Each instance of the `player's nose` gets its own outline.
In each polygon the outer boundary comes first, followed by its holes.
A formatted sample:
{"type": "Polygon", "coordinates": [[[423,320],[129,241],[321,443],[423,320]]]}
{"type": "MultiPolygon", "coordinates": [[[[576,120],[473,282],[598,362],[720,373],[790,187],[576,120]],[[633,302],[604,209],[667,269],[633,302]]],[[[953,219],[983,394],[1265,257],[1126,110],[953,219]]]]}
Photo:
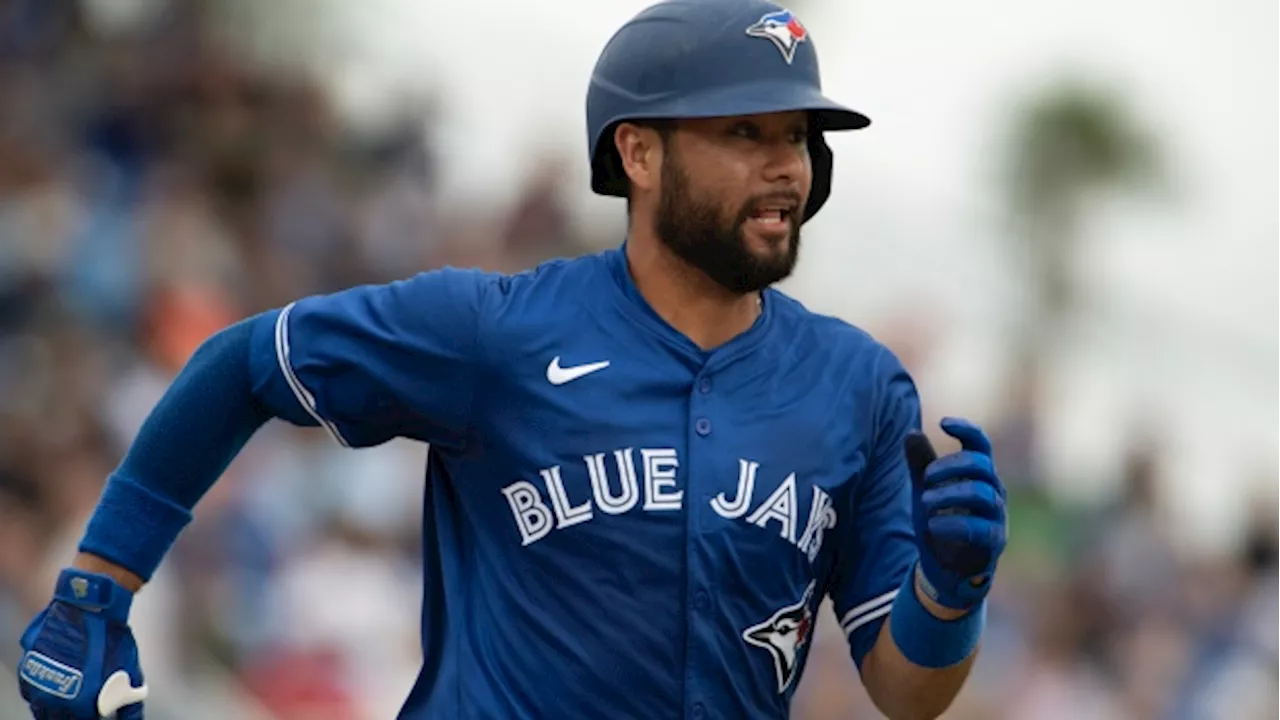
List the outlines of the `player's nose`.
{"type": "Polygon", "coordinates": [[[787,190],[798,192],[801,185],[808,185],[804,182],[809,168],[808,151],[806,146],[788,142],[774,142],[766,145],[764,165],[762,175],[774,191],[787,190]]]}

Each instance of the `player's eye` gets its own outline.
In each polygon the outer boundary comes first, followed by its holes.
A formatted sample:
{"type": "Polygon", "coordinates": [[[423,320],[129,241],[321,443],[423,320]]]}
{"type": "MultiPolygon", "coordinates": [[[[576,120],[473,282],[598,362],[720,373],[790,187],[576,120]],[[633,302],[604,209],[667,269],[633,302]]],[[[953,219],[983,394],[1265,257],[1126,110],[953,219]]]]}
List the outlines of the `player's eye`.
{"type": "Polygon", "coordinates": [[[807,143],[809,136],[808,128],[794,130],[790,137],[792,143],[798,145],[807,143]]]}
{"type": "Polygon", "coordinates": [[[761,138],[761,132],[758,126],[751,123],[743,122],[734,124],[730,129],[730,134],[746,139],[755,140],[761,138]]]}

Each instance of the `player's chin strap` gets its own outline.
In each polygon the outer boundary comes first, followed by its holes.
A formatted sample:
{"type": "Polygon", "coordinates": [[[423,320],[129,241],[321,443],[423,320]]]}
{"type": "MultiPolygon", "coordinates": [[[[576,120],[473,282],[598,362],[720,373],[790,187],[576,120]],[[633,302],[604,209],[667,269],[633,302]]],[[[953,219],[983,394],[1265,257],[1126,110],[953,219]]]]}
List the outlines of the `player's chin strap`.
{"type": "Polygon", "coordinates": [[[146,684],[136,688],[132,686],[128,673],[123,670],[118,670],[107,678],[97,698],[97,707],[100,717],[111,717],[121,708],[144,701],[148,695],[148,688],[146,684]]]}

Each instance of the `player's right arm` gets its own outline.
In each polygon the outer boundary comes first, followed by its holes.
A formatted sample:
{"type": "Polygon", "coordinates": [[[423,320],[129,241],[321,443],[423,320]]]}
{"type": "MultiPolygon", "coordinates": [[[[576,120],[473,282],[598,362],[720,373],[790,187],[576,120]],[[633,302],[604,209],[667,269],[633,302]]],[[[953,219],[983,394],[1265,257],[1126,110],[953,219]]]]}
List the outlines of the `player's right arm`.
{"type": "Polygon", "coordinates": [[[479,272],[448,269],[385,285],[359,287],[330,295],[311,297],[243,321],[221,331],[202,344],[149,415],[119,467],[108,480],[71,567],[61,573],[52,604],[36,617],[21,640],[25,653],[19,669],[20,687],[37,718],[49,716],[95,719],[122,705],[120,720],[140,717],[143,680],[127,618],[133,594],[148,580],[192,515],[192,510],[256,431],[272,417],[300,425],[321,426],[344,446],[369,447],[399,436],[423,440],[442,452],[461,450],[466,441],[477,371],[482,308],[497,279],[479,272]]]}

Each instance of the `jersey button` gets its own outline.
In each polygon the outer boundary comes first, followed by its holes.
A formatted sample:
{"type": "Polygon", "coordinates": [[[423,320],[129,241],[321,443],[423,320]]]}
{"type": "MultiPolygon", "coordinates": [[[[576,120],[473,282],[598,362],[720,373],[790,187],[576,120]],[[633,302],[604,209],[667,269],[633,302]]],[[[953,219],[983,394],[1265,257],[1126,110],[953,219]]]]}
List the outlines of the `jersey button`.
{"type": "Polygon", "coordinates": [[[694,605],[695,609],[701,611],[706,610],[709,604],[709,596],[707,592],[703,590],[699,590],[695,593],[694,600],[694,605]]]}
{"type": "Polygon", "coordinates": [[[695,430],[699,436],[706,436],[710,434],[711,430],[711,423],[707,418],[703,417],[704,418],[698,418],[695,423],[695,430]]]}
{"type": "Polygon", "coordinates": [[[695,720],[699,720],[705,717],[705,707],[700,703],[694,703],[691,709],[691,715],[695,720]]]}
{"type": "Polygon", "coordinates": [[[699,380],[698,387],[699,391],[703,394],[706,394],[710,392],[712,387],[712,380],[708,377],[704,377],[699,380]]]}

